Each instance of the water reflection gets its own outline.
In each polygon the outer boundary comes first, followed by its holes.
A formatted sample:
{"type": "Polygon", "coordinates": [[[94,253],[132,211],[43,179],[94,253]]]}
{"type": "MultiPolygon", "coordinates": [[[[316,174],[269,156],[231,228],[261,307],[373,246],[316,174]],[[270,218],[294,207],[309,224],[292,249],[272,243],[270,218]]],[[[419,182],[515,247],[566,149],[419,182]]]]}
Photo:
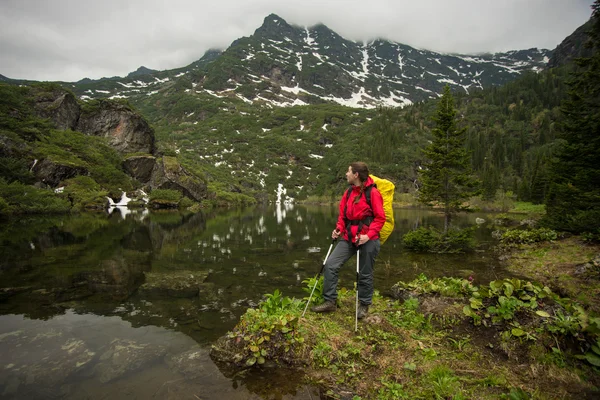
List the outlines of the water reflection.
{"type": "MultiPolygon", "coordinates": [[[[231,328],[247,308],[255,306],[264,294],[279,289],[287,296],[305,297],[303,281],[317,273],[330,242],[330,234],[337,217],[337,207],[305,207],[282,203],[272,207],[230,211],[213,215],[170,212],[120,212],[116,206],[111,214],[87,214],[63,217],[34,217],[4,221],[0,229],[0,351],[5,367],[0,366],[0,396],[24,395],[22,390],[34,390],[23,382],[52,379],[71,385],[65,393],[75,398],[90,389],[111,397],[126,388],[120,378],[110,379],[104,388],[97,366],[119,346],[126,347],[127,342],[151,343],[155,334],[164,342],[206,346],[231,328]],[[35,372],[50,368],[50,364],[31,364],[29,358],[35,347],[47,349],[47,359],[81,364],[81,368],[63,371],[65,376],[42,378],[35,372]],[[36,343],[27,341],[40,335],[42,331],[57,333],[36,343]],[[59,349],[73,347],[73,358],[65,358],[59,349]],[[83,326],[76,335],[68,325],[83,326]],[[149,334],[147,341],[140,339],[149,334]]],[[[375,288],[385,294],[396,281],[412,279],[423,271],[431,276],[452,275],[473,276],[481,283],[503,275],[486,249],[491,241],[491,227],[486,223],[479,225],[476,232],[480,250],[472,255],[421,255],[404,252],[401,245],[402,234],[418,226],[443,226],[443,216],[423,210],[395,210],[396,230],[382,249],[376,265],[375,288]]],[[[259,397],[310,396],[310,390],[295,393],[295,384],[280,392],[262,393],[257,388],[264,384],[255,376],[229,376],[212,365],[203,352],[199,359],[215,381],[202,383],[228,393],[233,389],[232,382],[259,397]],[[223,387],[222,380],[226,380],[231,389],[223,387]]],[[[181,378],[165,360],[177,353],[169,344],[161,354],[147,355],[150,360],[137,370],[133,393],[155,395],[145,391],[144,382],[153,382],[160,374],[166,374],[164,382],[181,378]]],[[[161,398],[186,393],[170,383],[159,387],[150,385],[161,398]]],[[[352,289],[354,281],[353,267],[349,265],[340,272],[340,285],[352,289]]],[[[460,226],[476,226],[475,218],[490,219],[486,216],[472,214],[455,219],[460,226]]],[[[57,388],[56,396],[63,397],[63,386],[57,388]]]]}

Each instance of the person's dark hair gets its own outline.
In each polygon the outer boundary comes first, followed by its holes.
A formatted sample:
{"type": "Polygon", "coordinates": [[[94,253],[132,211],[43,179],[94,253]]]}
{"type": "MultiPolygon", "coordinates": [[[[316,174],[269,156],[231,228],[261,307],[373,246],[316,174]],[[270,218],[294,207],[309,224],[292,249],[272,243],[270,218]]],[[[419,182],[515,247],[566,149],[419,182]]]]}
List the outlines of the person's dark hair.
{"type": "Polygon", "coordinates": [[[369,176],[369,172],[368,167],[364,162],[354,162],[350,164],[353,173],[358,173],[358,177],[361,182],[359,195],[355,198],[354,203],[358,203],[362,194],[364,191],[364,185],[367,180],[369,176]]]}

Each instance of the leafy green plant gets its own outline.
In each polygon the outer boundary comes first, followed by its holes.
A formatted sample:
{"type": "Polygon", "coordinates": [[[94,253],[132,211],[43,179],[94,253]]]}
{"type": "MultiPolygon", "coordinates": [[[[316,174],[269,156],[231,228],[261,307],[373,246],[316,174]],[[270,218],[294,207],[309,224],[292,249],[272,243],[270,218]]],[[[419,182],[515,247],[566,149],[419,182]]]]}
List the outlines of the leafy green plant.
{"type": "Polygon", "coordinates": [[[378,390],[377,397],[378,400],[408,399],[410,398],[409,394],[405,391],[402,384],[382,378],[381,381],[382,387],[378,390]]]}
{"type": "Polygon", "coordinates": [[[298,324],[301,308],[301,301],[283,296],[278,289],[272,294],[267,294],[257,309],[248,309],[234,330],[227,334],[229,338],[239,341],[243,351],[235,355],[238,362],[247,366],[258,364],[264,364],[268,358],[283,360],[292,360],[290,352],[303,343],[304,339],[298,324]]]}
{"type": "Polygon", "coordinates": [[[510,229],[504,232],[500,240],[502,244],[527,244],[546,241],[552,241],[558,239],[558,233],[552,229],[544,228],[539,228],[528,230],[514,229],[510,229]]]}
{"type": "Polygon", "coordinates": [[[451,398],[459,398],[460,393],[460,384],[457,377],[451,369],[443,365],[437,365],[430,371],[425,378],[427,386],[431,387],[435,399],[441,400],[451,398]]]}
{"type": "Polygon", "coordinates": [[[507,340],[513,337],[532,341],[536,341],[537,337],[534,334],[523,329],[519,323],[515,321],[510,324],[511,328],[503,332],[502,332],[501,336],[503,340],[507,340]]]}
{"type": "Polygon", "coordinates": [[[403,328],[428,330],[432,327],[430,321],[432,314],[427,317],[418,311],[419,303],[418,299],[414,298],[408,298],[399,308],[399,310],[393,312],[388,315],[388,320],[392,325],[403,328]]]}
{"type": "Polygon", "coordinates": [[[467,335],[466,337],[456,339],[452,338],[449,337],[448,339],[457,350],[462,351],[464,348],[468,346],[471,340],[470,336],[467,335]]]}
{"type": "Polygon", "coordinates": [[[276,289],[273,294],[265,294],[266,299],[261,304],[261,309],[267,313],[267,315],[274,315],[281,312],[291,310],[297,308],[298,302],[286,296],[284,298],[278,288],[276,289]]]}
{"type": "Polygon", "coordinates": [[[578,356],[578,358],[580,358],[584,359],[590,364],[596,367],[600,367],[600,339],[597,339],[595,343],[591,345],[589,350],[582,356],[578,356]]]}
{"type": "Polygon", "coordinates": [[[321,367],[328,367],[332,360],[332,350],[331,346],[326,343],[320,340],[314,347],[312,351],[312,356],[313,362],[317,365],[321,367]]]}
{"type": "Polygon", "coordinates": [[[395,289],[407,290],[413,293],[418,294],[438,293],[444,296],[451,297],[463,297],[467,295],[471,295],[476,289],[469,280],[459,278],[445,277],[429,279],[425,274],[421,273],[416,279],[408,283],[402,282],[398,282],[394,287],[395,289]]]}
{"type": "MultiPolygon", "coordinates": [[[[324,280],[321,275],[318,280],[314,276],[301,282],[305,284],[303,289],[310,297],[310,293],[313,292],[311,303],[316,304],[320,304],[324,301],[323,292],[323,284],[324,280]],[[316,287],[314,286],[316,282],[316,287]],[[314,292],[312,291],[314,287],[314,292]]],[[[305,297],[305,300],[308,301],[308,297],[305,297]]]]}
{"type": "Polygon", "coordinates": [[[600,228],[595,231],[585,232],[581,235],[584,242],[591,244],[594,243],[599,243],[600,241],[600,228]]]}
{"type": "MultiPolygon", "coordinates": [[[[518,311],[524,311],[535,310],[539,307],[538,299],[542,299],[553,294],[549,288],[514,278],[513,280],[508,278],[503,280],[498,280],[490,282],[487,286],[484,285],[473,291],[473,295],[469,300],[469,304],[463,308],[463,313],[473,319],[474,324],[486,323],[484,318],[489,318],[494,323],[512,320],[518,311]],[[486,301],[489,305],[486,307],[483,301],[486,301]]],[[[538,315],[543,317],[543,313],[538,315]]]]}

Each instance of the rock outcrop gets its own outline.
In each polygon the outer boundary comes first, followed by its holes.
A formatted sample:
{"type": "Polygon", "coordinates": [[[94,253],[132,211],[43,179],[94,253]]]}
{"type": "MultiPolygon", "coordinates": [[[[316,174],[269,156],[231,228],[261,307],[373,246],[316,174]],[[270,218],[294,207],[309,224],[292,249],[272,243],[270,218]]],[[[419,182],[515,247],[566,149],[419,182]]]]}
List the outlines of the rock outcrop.
{"type": "Polygon", "coordinates": [[[588,33],[592,27],[592,20],[589,20],[588,22],[581,26],[565,39],[554,49],[546,68],[553,68],[565,65],[573,61],[573,59],[581,57],[589,57],[593,54],[593,50],[585,45],[589,39],[588,33]]]}
{"type": "Polygon", "coordinates": [[[127,105],[111,101],[102,100],[91,105],[84,107],[81,113],[76,129],[84,134],[107,137],[111,146],[121,153],[135,153],[139,152],[152,154],[154,151],[155,140],[153,131],[144,118],[134,111],[127,105]]]}
{"type": "Polygon", "coordinates": [[[38,117],[51,119],[58,130],[75,130],[80,116],[80,107],[72,93],[60,88],[53,88],[46,90],[42,87],[36,87],[33,89],[34,99],[34,110],[38,117]]]}
{"type": "Polygon", "coordinates": [[[183,168],[179,163],[176,158],[166,156],[158,160],[152,174],[150,185],[151,189],[168,189],[180,191],[186,196],[194,200],[201,201],[207,197],[207,188],[206,184],[200,181],[193,175],[183,168]]]}
{"type": "Polygon", "coordinates": [[[151,180],[154,169],[156,165],[156,157],[149,155],[144,156],[135,156],[129,157],[123,161],[123,167],[126,172],[137,180],[142,183],[147,183],[151,180]]]}
{"type": "Polygon", "coordinates": [[[63,181],[79,175],[88,175],[89,173],[85,168],[56,163],[48,159],[44,159],[34,165],[33,170],[37,181],[42,183],[51,187],[56,187],[63,181]]]}

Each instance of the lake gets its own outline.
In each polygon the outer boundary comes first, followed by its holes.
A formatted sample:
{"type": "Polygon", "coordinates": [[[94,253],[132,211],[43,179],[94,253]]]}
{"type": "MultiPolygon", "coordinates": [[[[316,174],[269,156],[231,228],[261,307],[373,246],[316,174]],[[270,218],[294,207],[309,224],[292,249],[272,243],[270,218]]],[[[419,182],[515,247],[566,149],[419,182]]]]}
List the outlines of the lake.
{"type": "MultiPolygon", "coordinates": [[[[232,371],[213,362],[208,355],[211,343],[231,329],[248,307],[256,306],[264,295],[278,289],[286,296],[306,297],[304,280],[317,275],[331,242],[330,235],[337,217],[337,207],[278,204],[273,206],[223,212],[188,214],[176,212],[155,212],[115,209],[110,213],[25,217],[3,221],[0,236],[0,398],[55,399],[153,398],[227,399],[270,398],[301,399],[319,398],[318,389],[302,384],[302,374],[273,369],[265,373],[232,371]]],[[[420,226],[443,226],[443,215],[429,210],[396,209],[394,232],[382,248],[375,267],[375,289],[385,296],[398,280],[412,280],[422,272],[431,277],[444,276],[473,277],[476,284],[507,276],[489,250],[494,243],[490,215],[473,213],[459,216],[452,222],[461,227],[476,226],[476,217],[486,220],[476,228],[477,251],[467,255],[414,254],[402,249],[402,234],[420,226]]],[[[352,260],[340,270],[340,287],[354,288],[355,266],[352,260]]]]}

